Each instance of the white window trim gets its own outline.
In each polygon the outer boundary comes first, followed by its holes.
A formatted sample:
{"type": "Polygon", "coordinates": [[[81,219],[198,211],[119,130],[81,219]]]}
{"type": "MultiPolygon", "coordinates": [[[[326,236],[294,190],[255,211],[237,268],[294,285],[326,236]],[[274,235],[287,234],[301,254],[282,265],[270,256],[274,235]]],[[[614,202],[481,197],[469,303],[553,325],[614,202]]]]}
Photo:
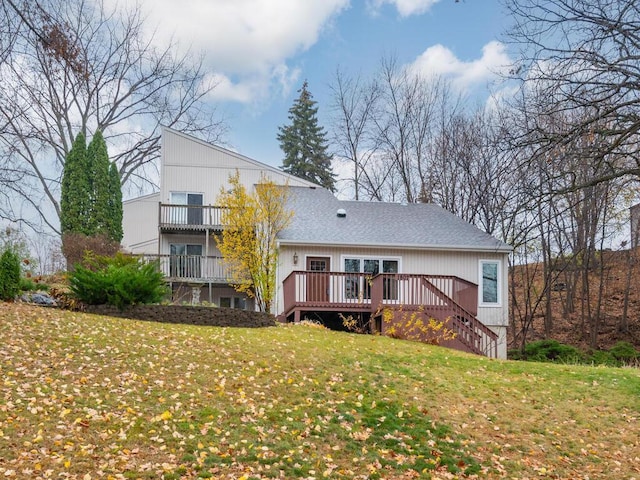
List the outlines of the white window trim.
{"type": "MultiPolygon", "coordinates": [[[[364,260],[378,260],[380,270],[383,269],[383,261],[397,261],[397,274],[402,273],[402,256],[380,256],[369,254],[342,254],[340,258],[340,272],[349,273],[355,273],[364,274],[363,270],[364,266],[364,260]],[[345,259],[356,259],[360,260],[360,272],[345,272],[345,259]]],[[[396,299],[397,303],[402,303],[402,299],[400,296],[396,299]]],[[[344,294],[344,285],[341,289],[342,294],[344,294]]],[[[364,291],[361,283],[360,292],[364,291]]],[[[379,274],[385,273],[380,271],[379,274]]]]}
{"type": "MultiPolygon", "coordinates": [[[[171,241],[169,243],[169,253],[171,249],[171,246],[180,246],[184,245],[185,247],[185,253],[189,246],[200,246],[203,253],[199,256],[206,256],[205,247],[205,245],[201,243],[179,242],[171,241]]],[[[183,255],[187,255],[186,253],[183,255]]]]}
{"type": "Polygon", "coordinates": [[[502,308],[502,288],[503,284],[502,273],[502,261],[495,259],[481,259],[479,262],[478,272],[479,298],[479,307],[502,308]],[[497,264],[497,302],[483,302],[483,264],[497,264]]]}
{"type": "MultiPolygon", "coordinates": [[[[204,207],[205,201],[205,196],[204,192],[186,191],[170,191],[169,194],[169,202],[173,202],[173,199],[174,195],[178,195],[183,194],[187,196],[191,194],[196,195],[201,195],[202,197],[202,203],[204,207]]],[[[181,205],[183,204],[179,204],[177,205],[181,205]]]]}
{"type": "MultiPolygon", "coordinates": [[[[367,260],[378,260],[380,263],[380,268],[382,268],[382,262],[386,260],[391,261],[398,261],[398,273],[402,273],[402,257],[386,256],[364,255],[354,255],[342,254],[340,260],[340,272],[345,272],[345,259],[358,259],[362,261],[367,260]]],[[[361,269],[364,265],[364,262],[361,263],[361,269]]]]}

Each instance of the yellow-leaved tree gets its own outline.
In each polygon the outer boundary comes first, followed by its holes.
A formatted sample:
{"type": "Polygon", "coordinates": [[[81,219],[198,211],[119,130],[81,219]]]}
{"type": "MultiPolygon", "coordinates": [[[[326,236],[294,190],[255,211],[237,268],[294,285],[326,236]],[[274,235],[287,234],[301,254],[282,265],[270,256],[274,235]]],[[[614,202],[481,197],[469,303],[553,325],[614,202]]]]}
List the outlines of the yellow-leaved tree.
{"type": "Polygon", "coordinates": [[[228,189],[222,187],[217,203],[223,210],[221,221],[224,226],[222,233],[216,237],[216,242],[225,262],[232,285],[237,291],[242,292],[255,299],[260,311],[269,312],[276,292],[276,269],[278,260],[277,235],[290,224],[294,212],[286,209],[288,193],[286,186],[277,185],[262,174],[259,182],[251,193],[240,181],[239,171],[229,176],[228,189]]]}

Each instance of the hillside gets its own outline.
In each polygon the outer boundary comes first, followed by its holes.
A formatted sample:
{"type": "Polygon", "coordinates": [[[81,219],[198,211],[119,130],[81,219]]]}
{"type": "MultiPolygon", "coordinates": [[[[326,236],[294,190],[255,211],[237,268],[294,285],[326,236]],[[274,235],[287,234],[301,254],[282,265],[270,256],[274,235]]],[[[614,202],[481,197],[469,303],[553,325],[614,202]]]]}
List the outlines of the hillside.
{"type": "MultiPolygon", "coordinates": [[[[635,250],[607,251],[603,257],[604,263],[604,273],[602,319],[598,332],[598,349],[610,349],[617,341],[628,341],[640,350],[640,248],[635,250]],[[630,282],[628,312],[628,331],[620,331],[618,326],[623,314],[625,293],[627,289],[627,278],[630,270],[631,275],[630,282]]],[[[581,296],[576,296],[575,301],[576,310],[572,313],[564,313],[563,303],[567,292],[560,289],[552,292],[553,329],[550,337],[586,350],[588,346],[589,325],[583,325],[580,309],[581,296]]],[[[544,338],[544,306],[540,305],[530,330],[527,335],[527,342],[544,338]]],[[[589,276],[591,291],[590,299],[591,305],[596,306],[600,279],[598,264],[589,276]]],[[[541,292],[543,287],[542,265],[528,265],[529,271],[536,271],[535,279],[536,291],[541,292]]],[[[524,297],[523,284],[520,278],[522,267],[518,265],[515,269],[516,275],[516,295],[518,302],[522,302],[524,297]]],[[[567,272],[560,269],[555,272],[559,284],[565,283],[567,272]]],[[[516,345],[514,329],[510,327],[508,341],[511,349],[516,345]]],[[[516,320],[515,326],[517,330],[520,325],[516,320]]],[[[510,305],[511,316],[514,310],[510,305]]]]}
{"type": "Polygon", "coordinates": [[[128,479],[227,478],[346,478],[350,479],[453,478],[630,478],[640,476],[640,370],[603,368],[491,360],[432,346],[375,336],[358,335],[299,325],[243,329],[177,325],[121,319],[4,303],[0,305],[0,474],[6,478],[128,479]]]}

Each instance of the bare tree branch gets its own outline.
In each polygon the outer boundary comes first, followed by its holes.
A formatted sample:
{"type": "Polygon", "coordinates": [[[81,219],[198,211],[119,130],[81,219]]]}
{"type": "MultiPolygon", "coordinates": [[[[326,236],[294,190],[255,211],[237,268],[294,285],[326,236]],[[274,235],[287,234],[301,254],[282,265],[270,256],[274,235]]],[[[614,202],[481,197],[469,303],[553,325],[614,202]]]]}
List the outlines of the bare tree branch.
{"type": "MultiPolygon", "coordinates": [[[[188,53],[177,57],[174,44],[160,48],[154,39],[147,36],[140,6],[109,13],[102,2],[71,0],[62,3],[55,0],[39,0],[35,5],[25,0],[11,0],[1,11],[0,25],[19,26],[10,49],[10,61],[0,62],[0,73],[5,87],[0,92],[0,155],[6,164],[24,173],[23,182],[9,187],[13,194],[12,205],[20,199],[33,207],[43,225],[58,232],[59,186],[66,155],[76,134],[81,131],[90,136],[97,129],[102,130],[125,187],[153,185],[156,161],[159,157],[161,125],[168,126],[211,141],[219,141],[226,128],[206,99],[215,85],[208,81],[201,62],[188,53]],[[33,203],[33,192],[38,192],[44,203],[33,203]]],[[[10,217],[11,211],[6,203],[0,203],[3,216],[10,217]]]]}

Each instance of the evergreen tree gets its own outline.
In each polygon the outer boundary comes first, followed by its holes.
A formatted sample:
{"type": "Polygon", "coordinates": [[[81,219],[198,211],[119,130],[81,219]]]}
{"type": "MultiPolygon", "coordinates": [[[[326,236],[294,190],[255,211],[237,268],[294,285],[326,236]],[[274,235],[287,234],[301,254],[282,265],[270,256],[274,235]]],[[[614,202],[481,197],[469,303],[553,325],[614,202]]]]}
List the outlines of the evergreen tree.
{"type": "Polygon", "coordinates": [[[107,228],[110,238],[118,243],[122,240],[123,234],[122,220],[123,216],[122,196],[120,175],[115,162],[110,164],[109,173],[109,216],[108,214],[109,223],[107,228]]]}
{"type": "Polygon", "coordinates": [[[122,238],[122,196],[118,168],[110,162],[103,134],[98,129],[87,147],[84,133],[79,133],[67,157],[63,174],[61,197],[61,228],[63,236],[71,233],[89,236],[104,236],[119,243],[122,238]]]}
{"type": "Polygon", "coordinates": [[[289,110],[290,125],[279,127],[279,133],[277,137],[281,148],[285,155],[282,167],[284,171],[322,186],[332,191],[335,189],[335,177],[331,168],[331,159],[327,152],[326,131],[318,124],[317,113],[318,109],[305,81],[302,87],[299,91],[300,95],[289,110]]]}
{"type": "Polygon", "coordinates": [[[91,190],[90,169],[87,160],[87,154],[86,139],[84,133],[80,132],[77,136],[66,158],[61,187],[60,216],[62,234],[71,233],[81,233],[87,235],[91,235],[90,220],[91,190]]]}
{"type": "Polygon", "coordinates": [[[87,150],[87,157],[90,173],[90,188],[91,196],[90,201],[91,209],[89,213],[89,235],[102,235],[111,236],[109,231],[110,201],[109,169],[110,165],[105,140],[100,130],[95,132],[87,150]]]}
{"type": "Polygon", "coordinates": [[[8,301],[14,299],[20,291],[20,260],[17,254],[9,247],[7,247],[0,257],[0,300],[8,301]]]}

